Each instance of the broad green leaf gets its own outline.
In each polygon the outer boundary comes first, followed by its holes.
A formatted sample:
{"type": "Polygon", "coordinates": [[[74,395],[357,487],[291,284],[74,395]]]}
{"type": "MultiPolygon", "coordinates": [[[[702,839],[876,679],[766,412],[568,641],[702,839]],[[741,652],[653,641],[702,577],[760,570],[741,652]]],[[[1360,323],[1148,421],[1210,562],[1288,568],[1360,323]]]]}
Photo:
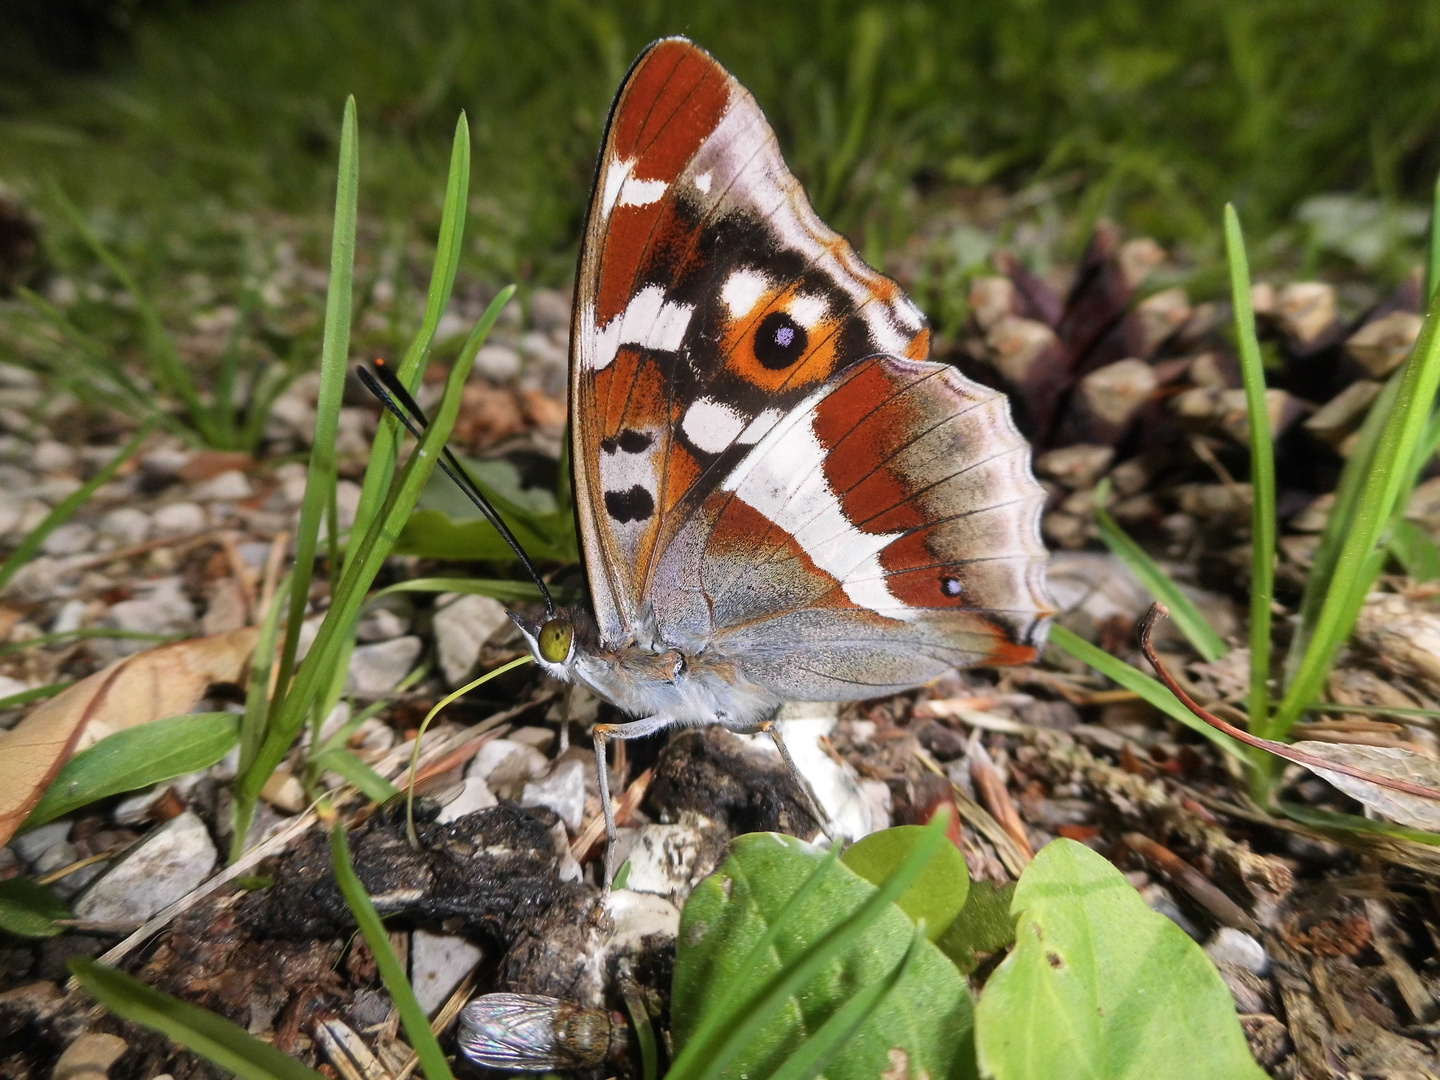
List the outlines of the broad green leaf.
{"type": "Polygon", "coordinates": [[[75,755],[66,763],[26,819],[22,831],[35,827],[97,800],[165,781],[214,765],[238,743],[240,717],[230,713],[200,713],[169,718],[118,731],[75,755]]]}
{"type": "MultiPolygon", "coordinates": [[[[672,993],[673,1036],[682,1051],[713,1008],[734,989],[759,986],[858,912],[878,889],[843,865],[827,861],[823,852],[792,838],[767,833],[742,836],[733,842],[729,859],[693,892],[683,911],[672,993]],[[781,932],[757,958],[752,952],[792,901],[799,905],[787,913],[781,932]]],[[[874,1080],[904,1060],[908,1069],[895,1076],[974,1077],[970,994],[958,971],[929,940],[921,940],[911,964],[825,1068],[827,1080],[874,1080]]],[[[916,926],[892,903],[839,954],[773,1012],[720,1075],[761,1080],[774,1074],[818,1030],[862,990],[890,977],[912,947],[916,926]]]]}
{"type": "Polygon", "coordinates": [[[72,912],[49,888],[27,879],[15,878],[0,882],[0,932],[22,937],[39,938],[52,937],[63,933],[66,928],[58,924],[58,920],[69,919],[72,912]]]}
{"type": "Polygon", "coordinates": [[[936,944],[956,965],[967,976],[978,967],[978,954],[996,952],[1014,942],[1015,927],[1010,909],[1015,887],[1013,883],[1000,886],[984,880],[972,882],[964,908],[936,944]]]}
{"type": "Polygon", "coordinates": [[[1017,917],[1016,948],[988,980],[976,1010],[976,1043],[982,1075],[995,1080],[1053,1080],[1060,1077],[1117,1080],[1261,1080],[1266,1076],[1253,1061],[1229,991],[1200,947],[1170,920],[1148,908],[1122,874],[1104,858],[1077,842],[1059,838],[1045,847],[1023,873],[1015,891],[1011,912],[1017,917]]]}
{"type": "MultiPolygon", "coordinates": [[[[952,843],[941,846],[916,879],[895,902],[914,921],[925,920],[925,934],[932,943],[938,941],[965,907],[970,882],[964,857],[952,843]]],[[[925,834],[925,827],[911,825],[886,829],[862,838],[842,855],[841,862],[872,884],[881,885],[901,866],[925,834]]]]}
{"type": "Polygon", "coordinates": [[[245,1080],[322,1080],[321,1075],[215,1013],[185,1003],[119,971],[83,957],[72,957],[68,962],[71,971],[87,992],[116,1015],[161,1033],[200,1056],[245,1080]]]}

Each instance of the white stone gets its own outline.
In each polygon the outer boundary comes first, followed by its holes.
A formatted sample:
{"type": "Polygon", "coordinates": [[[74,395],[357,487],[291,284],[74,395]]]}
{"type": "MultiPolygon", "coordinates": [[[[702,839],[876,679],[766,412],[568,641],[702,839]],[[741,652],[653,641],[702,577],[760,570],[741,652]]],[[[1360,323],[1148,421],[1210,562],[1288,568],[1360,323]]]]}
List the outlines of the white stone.
{"type": "Polygon", "coordinates": [[[413,668],[423,648],[423,641],[418,636],[405,636],[388,641],[358,646],[354,650],[345,682],[345,692],[367,695],[379,695],[391,691],[413,668]]]}
{"type": "Polygon", "coordinates": [[[8,491],[0,490],[0,538],[6,537],[17,530],[23,517],[24,501],[8,491]]]}
{"type": "Polygon", "coordinates": [[[73,471],[78,463],[78,455],[72,447],[54,440],[47,439],[37,443],[32,454],[31,463],[35,470],[42,473],[59,473],[73,471]]]}
{"type": "Polygon", "coordinates": [[[52,847],[67,841],[73,823],[68,818],[45,824],[14,838],[9,845],[22,862],[31,865],[52,847]]]}
{"type": "Polygon", "coordinates": [[[628,890],[666,897],[679,905],[688,896],[696,881],[701,853],[705,846],[705,837],[698,829],[686,824],[647,824],[640,829],[628,856],[630,870],[625,884],[628,890]]]}
{"type": "Polygon", "coordinates": [[[365,610],[357,625],[356,634],[360,642],[386,641],[404,635],[409,631],[413,617],[413,607],[404,596],[390,596],[382,599],[376,604],[365,610]]]}
{"type": "Polygon", "coordinates": [[[452,688],[460,686],[477,661],[483,644],[499,630],[511,624],[505,609],[497,600],[486,596],[445,594],[438,598],[433,623],[440,666],[447,683],[452,688]],[[446,596],[453,598],[446,603],[446,596]]]}
{"type": "MultiPolygon", "coordinates": [[[[839,836],[853,842],[877,830],[871,807],[871,799],[861,789],[858,776],[851,767],[839,765],[825,750],[819,741],[834,731],[839,707],[831,702],[814,703],[794,702],[783,705],[777,716],[777,727],[799,771],[805,778],[839,836]]],[[[755,748],[778,757],[773,741],[768,735],[749,736],[755,748]]]]}
{"type": "Polygon", "coordinates": [[[521,357],[514,348],[500,343],[487,343],[478,352],[474,366],[474,370],[493,382],[502,383],[514,378],[519,372],[521,367],[521,357]]]}
{"type": "Polygon", "coordinates": [[[466,814],[496,806],[498,801],[484,780],[478,777],[470,776],[465,779],[461,793],[441,810],[437,820],[443,823],[453,821],[466,814]]]}
{"type": "Polygon", "coordinates": [[[189,491],[190,497],[201,502],[210,501],[238,501],[249,498],[253,495],[253,488],[244,473],[238,470],[227,470],[192,486],[189,491]]]}
{"type": "Polygon", "coordinates": [[[178,445],[159,446],[147,453],[140,459],[145,472],[158,477],[174,477],[189,461],[194,452],[178,445]]]}
{"type": "Polygon", "coordinates": [[[533,331],[523,335],[520,342],[521,351],[527,359],[536,364],[542,369],[562,369],[568,366],[568,351],[544,333],[533,331]]]}
{"type": "Polygon", "coordinates": [[[520,800],[520,805],[529,807],[542,806],[550,809],[558,815],[572,834],[578,833],[583,822],[584,812],[586,768],[581,761],[574,759],[559,762],[548,777],[524,785],[520,800]]]}
{"type": "Polygon", "coordinates": [[[547,332],[568,330],[571,318],[571,298],[568,293],[553,289],[537,289],[531,294],[529,307],[530,321],[537,330],[547,332]]]}
{"type": "MultiPolygon", "coordinates": [[[[183,580],[178,575],[155,580],[148,595],[117,603],[109,609],[101,622],[108,627],[130,631],[161,634],[181,634],[193,631],[195,620],[194,606],[184,590],[183,580]]],[[[152,643],[140,642],[126,642],[127,647],[150,648],[152,643]]]]}
{"type": "Polygon", "coordinates": [[[49,633],[56,634],[73,632],[82,626],[88,605],[85,601],[78,599],[72,599],[63,604],[48,628],[49,633]]]}
{"type": "Polygon", "coordinates": [[[455,935],[442,935],[416,929],[411,936],[410,961],[410,980],[418,1001],[427,1015],[431,1015],[445,1003],[458,985],[483,958],[482,950],[463,937],[455,935]]]}
{"type": "Polygon", "coordinates": [[[79,522],[68,522],[61,525],[48,535],[42,545],[42,550],[48,555],[63,557],[82,553],[90,549],[96,538],[96,530],[90,526],[79,522]]]}
{"type": "MultiPolygon", "coordinates": [[[[40,381],[38,375],[30,369],[6,362],[0,362],[0,386],[9,389],[40,389],[40,381]]],[[[56,282],[65,281],[65,278],[55,278],[51,284],[52,293],[50,298],[59,305],[59,300],[54,300],[53,291],[56,282]]]]}
{"type": "Polygon", "coordinates": [[[665,938],[674,938],[678,934],[680,911],[675,905],[660,896],[627,888],[612,891],[604,900],[605,907],[612,920],[613,931],[606,945],[607,953],[626,953],[636,950],[646,938],[659,935],[665,938]]]}
{"type": "Polygon", "coordinates": [[[177,537],[200,532],[206,528],[207,518],[205,510],[195,502],[178,502],[161,507],[153,513],[153,527],[156,537],[177,537]]]}
{"type": "Polygon", "coordinates": [[[124,506],[109,511],[100,521],[99,528],[101,536],[115,541],[118,546],[127,547],[138,545],[149,539],[152,526],[150,516],[139,508],[124,506]]]}
{"type": "Polygon", "coordinates": [[[1272,962],[1261,943],[1249,934],[1232,927],[1221,927],[1204,946],[1205,952],[1214,963],[1229,962],[1246,969],[1258,976],[1265,977],[1270,973],[1272,962]]]}
{"type": "Polygon", "coordinates": [[[482,778],[498,797],[512,799],[519,795],[528,781],[544,775],[549,766],[548,759],[532,747],[504,739],[496,739],[482,745],[467,770],[466,776],[482,778]]]}
{"type": "Polygon", "coordinates": [[[25,681],[0,674],[0,700],[25,692],[29,687],[25,681]]]}
{"type": "Polygon", "coordinates": [[[96,882],[78,899],[74,907],[75,917],[100,921],[137,922],[146,920],[164,908],[187,895],[208,877],[217,860],[217,851],[203,822],[192,811],[186,811],[155,831],[96,882]]]}

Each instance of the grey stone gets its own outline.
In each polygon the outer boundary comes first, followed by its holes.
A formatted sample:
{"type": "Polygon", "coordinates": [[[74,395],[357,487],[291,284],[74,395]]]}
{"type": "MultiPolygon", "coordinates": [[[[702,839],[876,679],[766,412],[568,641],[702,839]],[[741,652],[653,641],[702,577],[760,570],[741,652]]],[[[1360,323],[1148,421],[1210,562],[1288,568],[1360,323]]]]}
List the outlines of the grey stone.
{"type": "Polygon", "coordinates": [[[62,899],[68,900],[82,891],[105,872],[110,867],[110,860],[103,860],[82,867],[51,883],[49,887],[62,899]]]}
{"type": "Polygon", "coordinates": [[[159,446],[146,453],[141,460],[142,467],[146,473],[159,478],[174,478],[193,456],[193,451],[177,445],[159,446]]]}
{"type": "Polygon", "coordinates": [[[678,934],[680,911],[674,904],[662,897],[651,893],[638,892],[627,888],[614,890],[604,899],[604,905],[612,921],[613,929],[606,946],[609,953],[626,953],[636,950],[644,939],[659,935],[663,938],[672,939],[678,934]]]}
{"type": "Polygon", "coordinates": [[[14,838],[9,845],[22,862],[31,865],[52,847],[66,842],[72,827],[72,821],[63,819],[45,824],[14,838]]]}
{"type": "Polygon", "coordinates": [[[31,463],[33,468],[42,473],[57,473],[73,471],[77,466],[79,458],[74,448],[54,440],[47,439],[37,443],[32,454],[31,463]]]}
{"type": "MultiPolygon", "coordinates": [[[[193,630],[195,622],[194,606],[185,592],[182,579],[176,575],[155,580],[148,595],[118,603],[111,607],[102,620],[106,626],[122,630],[161,634],[186,633],[193,630]]],[[[147,642],[131,642],[127,644],[145,648],[151,647],[147,642]]]]}
{"type": "Polygon", "coordinates": [[[1205,953],[1218,965],[1223,961],[1232,963],[1262,977],[1270,973],[1272,962],[1262,944],[1249,934],[1232,927],[1221,927],[1204,946],[1205,953]]]}
{"type": "Polygon", "coordinates": [[[200,501],[237,501],[249,498],[253,495],[253,488],[244,473],[238,470],[227,470],[191,487],[189,491],[191,498],[200,501]]]}
{"type": "Polygon", "coordinates": [[[79,554],[89,550],[96,538],[96,530],[90,526],[79,522],[67,522],[54,530],[44,541],[42,549],[46,554],[61,557],[79,554]]]}
{"type": "Polygon", "coordinates": [[[410,978],[418,1001],[427,1015],[432,1014],[442,1006],[469,972],[479,963],[483,956],[482,950],[461,936],[436,934],[416,929],[411,935],[410,964],[410,978]]]}
{"type": "Polygon", "coordinates": [[[666,897],[676,904],[681,904],[699,879],[711,869],[704,855],[714,845],[703,830],[688,824],[647,824],[640,829],[628,856],[630,871],[626,883],[629,890],[666,897]]]}
{"type": "Polygon", "coordinates": [[[530,780],[543,776],[549,767],[547,759],[532,747],[504,739],[496,739],[482,745],[467,770],[466,776],[481,778],[499,798],[515,799],[530,780]]]}
{"type": "Polygon", "coordinates": [[[36,875],[43,876],[70,865],[79,860],[79,854],[77,848],[67,841],[53,845],[33,860],[31,868],[36,875]]]}
{"type": "MultiPolygon", "coordinates": [[[[0,362],[0,386],[9,389],[40,389],[40,382],[38,375],[33,371],[27,368],[5,362],[0,362]]],[[[52,290],[55,285],[52,281],[52,290]]]]}
{"type": "Polygon", "coordinates": [[[446,603],[446,596],[454,598],[456,594],[443,594],[438,600],[433,622],[440,665],[447,684],[453,688],[461,684],[476,663],[483,645],[495,632],[511,624],[505,608],[493,598],[473,595],[462,595],[446,603]]]}
{"type": "Polygon", "coordinates": [[[532,331],[523,335],[520,342],[521,351],[526,358],[539,367],[542,371],[563,369],[568,366],[568,352],[566,348],[552,339],[549,335],[536,331],[532,331]]]}
{"type": "Polygon", "coordinates": [[[73,632],[83,625],[84,616],[88,606],[85,601],[78,599],[72,599],[64,603],[49,626],[48,631],[53,634],[73,632]]]}
{"type": "Polygon", "coordinates": [[[0,699],[10,697],[24,692],[30,688],[25,681],[0,674],[0,699]]]}
{"type": "Polygon", "coordinates": [[[198,887],[209,875],[217,860],[217,850],[203,822],[192,811],[186,811],[156,830],[90,887],[74,904],[76,917],[102,921],[144,921],[198,887]]]}
{"type": "Polygon", "coordinates": [[[204,509],[195,502],[177,502],[161,507],[154,512],[152,520],[154,532],[157,537],[174,537],[200,532],[207,527],[207,516],[204,509]]]}
{"type": "Polygon", "coordinates": [[[577,833],[583,823],[584,812],[586,767],[578,760],[570,759],[559,762],[549,776],[543,779],[526,783],[523,788],[520,800],[521,805],[529,807],[540,806],[549,808],[560,817],[572,834],[577,833]]]}
{"type": "Polygon", "coordinates": [[[474,367],[475,371],[494,382],[503,383],[513,378],[519,373],[521,366],[521,357],[514,348],[500,343],[488,343],[478,351],[474,367]]]}
{"type": "Polygon", "coordinates": [[[498,801],[484,780],[478,777],[473,776],[465,778],[461,793],[454,799],[443,807],[437,819],[442,822],[450,822],[470,813],[497,805],[498,801]]]}
{"type": "Polygon", "coordinates": [[[150,516],[139,508],[126,506],[114,509],[105,514],[99,524],[99,530],[102,537],[113,540],[118,546],[127,547],[138,545],[149,539],[152,527],[150,516]]]}
{"type": "Polygon", "coordinates": [[[358,646],[353,653],[345,684],[346,692],[367,695],[377,695],[386,693],[393,689],[415,665],[423,647],[423,641],[417,636],[405,636],[388,641],[358,646]]]}
{"type": "Polygon", "coordinates": [[[411,626],[414,614],[413,603],[403,594],[384,597],[365,611],[357,625],[357,639],[362,642],[386,641],[406,634],[411,626]]]}
{"type": "Polygon", "coordinates": [[[7,536],[18,529],[23,516],[24,501],[10,492],[0,489],[0,537],[7,536]]]}
{"type": "Polygon", "coordinates": [[[556,289],[537,289],[531,294],[529,308],[531,323],[536,329],[547,332],[559,330],[568,330],[571,318],[571,299],[569,294],[556,289]]]}

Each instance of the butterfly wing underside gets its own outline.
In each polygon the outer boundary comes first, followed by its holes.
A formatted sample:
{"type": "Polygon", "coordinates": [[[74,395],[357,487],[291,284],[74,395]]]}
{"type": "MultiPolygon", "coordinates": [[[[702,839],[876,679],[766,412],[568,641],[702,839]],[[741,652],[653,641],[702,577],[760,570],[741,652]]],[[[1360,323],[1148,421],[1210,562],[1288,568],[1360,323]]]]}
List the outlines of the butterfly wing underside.
{"type": "Polygon", "coordinates": [[[1044,498],[1003,396],[969,381],[948,366],[926,362],[930,336],[922,315],[894,282],[872,270],[815,215],[753,98],[713,58],[688,41],[667,38],[640,56],[621,89],[608,124],[583,243],[573,329],[571,388],[577,508],[597,621],[605,641],[651,640],[733,656],[751,677],[790,699],[852,699],[917,685],[956,665],[1022,662],[1035,654],[1049,613],[1038,521],[1044,498]]]}

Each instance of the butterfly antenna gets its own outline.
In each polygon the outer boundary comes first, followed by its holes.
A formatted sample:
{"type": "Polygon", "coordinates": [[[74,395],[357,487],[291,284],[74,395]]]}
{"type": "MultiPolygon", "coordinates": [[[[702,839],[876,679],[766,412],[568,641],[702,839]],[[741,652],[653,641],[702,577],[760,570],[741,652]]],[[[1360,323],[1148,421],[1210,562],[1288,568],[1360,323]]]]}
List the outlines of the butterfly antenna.
{"type": "MultiPolygon", "coordinates": [[[[477,483],[450,449],[444,446],[437,464],[469,499],[506,542],[539,589],[545,601],[548,619],[556,615],[556,606],[550,590],[527,553],[477,483]]],[[[429,422],[422,409],[388,366],[377,357],[374,372],[362,365],[357,367],[357,374],[364,385],[406,428],[418,440],[429,422]]]]}

